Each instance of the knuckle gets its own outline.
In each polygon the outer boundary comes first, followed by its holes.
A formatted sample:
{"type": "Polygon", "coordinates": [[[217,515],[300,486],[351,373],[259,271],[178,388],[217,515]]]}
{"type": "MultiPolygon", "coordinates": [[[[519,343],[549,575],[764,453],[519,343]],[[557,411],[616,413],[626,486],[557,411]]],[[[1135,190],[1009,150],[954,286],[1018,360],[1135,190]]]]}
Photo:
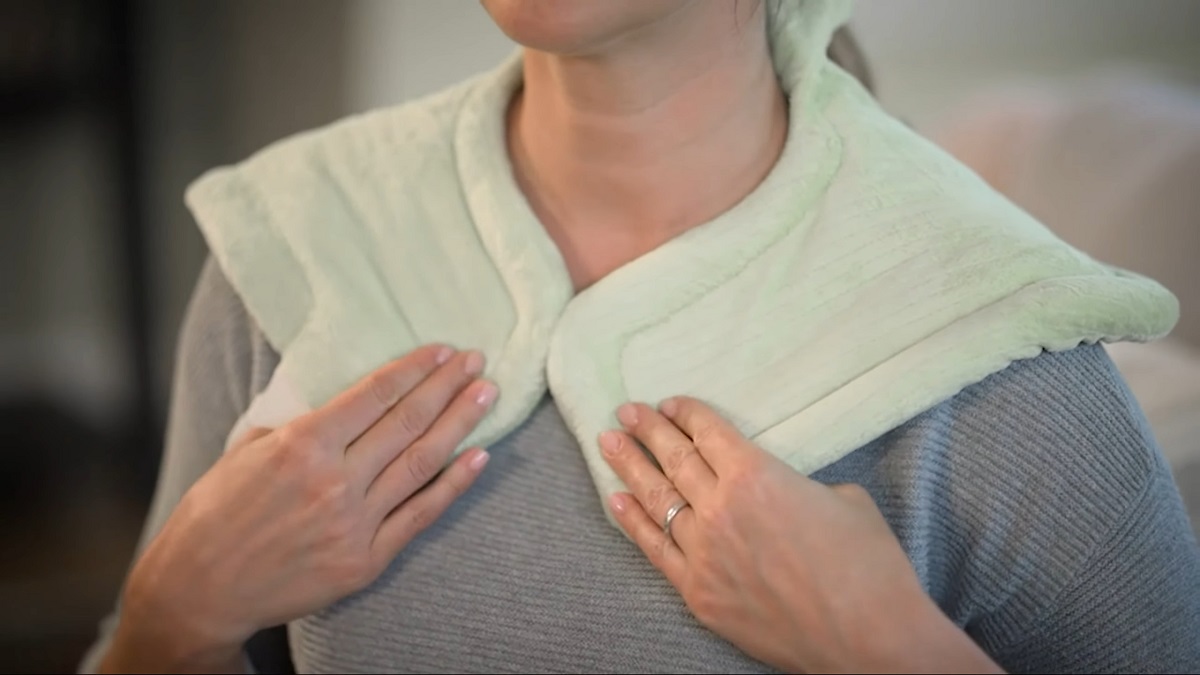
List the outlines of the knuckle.
{"type": "Polygon", "coordinates": [[[393,423],[400,434],[409,439],[415,439],[419,437],[425,432],[428,416],[421,406],[414,404],[404,405],[394,408],[393,413],[393,423]]]}
{"type": "Polygon", "coordinates": [[[652,564],[659,569],[663,568],[668,555],[668,548],[673,545],[666,537],[661,537],[648,547],[647,556],[652,564]]]}
{"type": "Polygon", "coordinates": [[[408,519],[413,533],[421,532],[433,525],[437,518],[441,514],[439,510],[428,504],[415,504],[408,515],[408,519]]]}
{"type": "Polygon", "coordinates": [[[295,458],[308,458],[321,452],[322,445],[316,434],[306,424],[300,423],[283,426],[278,433],[279,444],[278,448],[288,457],[295,458]]]}
{"type": "Polygon", "coordinates": [[[446,484],[446,488],[452,501],[462,496],[466,493],[473,481],[469,475],[459,471],[447,471],[443,479],[446,484]]]}
{"type": "Polygon", "coordinates": [[[323,575],[332,586],[348,590],[356,590],[368,584],[375,576],[372,561],[366,547],[361,545],[362,533],[359,520],[347,514],[342,514],[326,521],[322,535],[319,541],[324,553],[323,575]]]}
{"type": "Polygon", "coordinates": [[[714,506],[726,511],[749,507],[765,507],[770,501],[769,490],[761,473],[753,471],[740,471],[727,478],[724,484],[718,493],[714,506]]]}
{"type": "Polygon", "coordinates": [[[685,465],[689,462],[694,460],[695,449],[690,444],[679,442],[669,449],[666,454],[667,459],[664,463],[663,467],[668,476],[672,477],[678,475],[685,465]]]}
{"type": "Polygon", "coordinates": [[[340,535],[348,534],[353,525],[343,514],[343,508],[347,503],[349,488],[341,476],[318,472],[314,472],[306,485],[307,501],[323,513],[331,514],[329,532],[336,532],[340,535]]]}
{"type": "Polygon", "coordinates": [[[652,515],[664,513],[672,504],[672,500],[676,498],[674,488],[668,483],[664,482],[660,482],[651,487],[647,492],[647,509],[652,515]]]}
{"type": "Polygon", "coordinates": [[[328,550],[340,552],[351,547],[357,528],[357,523],[347,517],[338,515],[326,521],[321,538],[324,545],[328,550]]]}
{"type": "Polygon", "coordinates": [[[729,520],[729,510],[722,505],[718,500],[706,500],[703,504],[691,506],[697,526],[703,531],[710,534],[716,533],[725,527],[729,520]]]}
{"type": "Polygon", "coordinates": [[[332,586],[353,591],[367,586],[376,576],[374,563],[368,556],[355,552],[336,557],[326,568],[325,574],[332,586]]]}
{"type": "Polygon", "coordinates": [[[294,480],[300,479],[307,474],[312,454],[303,450],[297,450],[293,444],[286,442],[281,442],[272,445],[265,453],[265,463],[273,475],[294,480]]]}
{"type": "Polygon", "coordinates": [[[262,449],[262,456],[266,466],[273,475],[285,476],[291,473],[295,460],[293,456],[295,453],[291,452],[289,443],[282,437],[283,431],[281,430],[273,443],[262,449]]]}
{"type": "Polygon", "coordinates": [[[693,614],[700,623],[707,625],[711,625],[716,617],[720,616],[721,610],[715,594],[708,590],[703,585],[693,584],[688,588],[687,603],[693,614]]]}
{"type": "Polygon", "coordinates": [[[754,494],[762,485],[761,474],[755,465],[743,465],[728,476],[729,487],[734,494],[741,492],[748,494],[754,494]]]}
{"type": "Polygon", "coordinates": [[[415,447],[401,457],[408,455],[405,464],[410,478],[416,486],[422,486],[429,482],[439,468],[433,460],[432,456],[421,447],[415,447]]]}
{"type": "Polygon", "coordinates": [[[724,439],[719,427],[711,422],[696,422],[693,428],[695,429],[693,439],[696,445],[702,445],[706,447],[717,447],[725,443],[726,439],[724,439]]]}
{"type": "Polygon", "coordinates": [[[398,402],[400,398],[399,391],[393,378],[387,370],[370,375],[367,379],[366,387],[372,398],[382,409],[389,409],[398,402]]]}

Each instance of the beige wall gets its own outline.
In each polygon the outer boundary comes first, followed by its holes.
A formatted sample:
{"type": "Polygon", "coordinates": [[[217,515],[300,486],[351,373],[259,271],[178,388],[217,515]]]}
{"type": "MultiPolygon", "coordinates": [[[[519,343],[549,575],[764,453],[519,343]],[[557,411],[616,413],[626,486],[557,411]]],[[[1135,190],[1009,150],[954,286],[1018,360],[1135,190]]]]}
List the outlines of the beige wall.
{"type": "Polygon", "coordinates": [[[939,113],[983,85],[1032,76],[1071,78],[1097,68],[1126,63],[1144,64],[1200,85],[1200,3],[1189,0],[869,0],[859,3],[854,24],[879,75],[881,95],[892,110],[921,125],[936,119],[939,113]]]}

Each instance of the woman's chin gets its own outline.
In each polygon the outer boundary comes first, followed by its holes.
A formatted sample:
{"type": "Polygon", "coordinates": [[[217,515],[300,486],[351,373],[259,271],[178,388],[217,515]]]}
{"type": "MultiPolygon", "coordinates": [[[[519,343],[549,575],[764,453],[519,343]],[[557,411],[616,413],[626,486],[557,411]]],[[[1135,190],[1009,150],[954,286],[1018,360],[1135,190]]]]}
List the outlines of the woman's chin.
{"type": "Polygon", "coordinates": [[[563,55],[580,55],[597,52],[623,35],[651,24],[687,4],[688,0],[481,0],[482,4],[497,25],[510,39],[527,48],[563,55]]]}

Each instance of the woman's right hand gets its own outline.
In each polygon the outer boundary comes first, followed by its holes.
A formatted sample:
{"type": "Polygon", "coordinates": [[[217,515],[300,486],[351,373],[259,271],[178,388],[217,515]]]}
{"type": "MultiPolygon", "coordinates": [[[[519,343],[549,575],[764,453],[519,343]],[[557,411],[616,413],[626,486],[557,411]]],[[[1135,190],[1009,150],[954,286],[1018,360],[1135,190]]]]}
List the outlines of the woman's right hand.
{"type": "Polygon", "coordinates": [[[417,534],[434,522],[474,481],[489,457],[481,448],[470,448],[442,471],[451,453],[482,418],[497,395],[495,384],[477,378],[483,369],[483,355],[435,345],[421,348],[380,368],[323,407],[274,430],[253,430],[240,439],[188,492],[132,570],[123,599],[121,622],[103,670],[240,669],[242,644],[256,631],[307,615],[369,585],[417,534]]]}

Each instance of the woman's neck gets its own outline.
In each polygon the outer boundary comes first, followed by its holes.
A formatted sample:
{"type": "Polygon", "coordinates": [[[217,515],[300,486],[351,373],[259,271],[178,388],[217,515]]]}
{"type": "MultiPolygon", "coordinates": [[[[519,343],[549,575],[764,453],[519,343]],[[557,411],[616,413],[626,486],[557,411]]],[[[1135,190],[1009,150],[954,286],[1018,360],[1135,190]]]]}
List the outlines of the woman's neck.
{"type": "Polygon", "coordinates": [[[527,49],[524,56],[524,85],[510,107],[508,125],[509,150],[519,183],[540,219],[563,253],[569,265],[584,252],[573,249],[607,246],[611,251],[592,256],[592,271],[571,272],[581,288],[618,265],[651,249],[686,230],[709,220],[735,205],[761,182],[782,152],[787,130],[786,104],[771,63],[760,3],[700,3],[690,3],[658,24],[649,26],[594,55],[564,56],[527,49]]]}

